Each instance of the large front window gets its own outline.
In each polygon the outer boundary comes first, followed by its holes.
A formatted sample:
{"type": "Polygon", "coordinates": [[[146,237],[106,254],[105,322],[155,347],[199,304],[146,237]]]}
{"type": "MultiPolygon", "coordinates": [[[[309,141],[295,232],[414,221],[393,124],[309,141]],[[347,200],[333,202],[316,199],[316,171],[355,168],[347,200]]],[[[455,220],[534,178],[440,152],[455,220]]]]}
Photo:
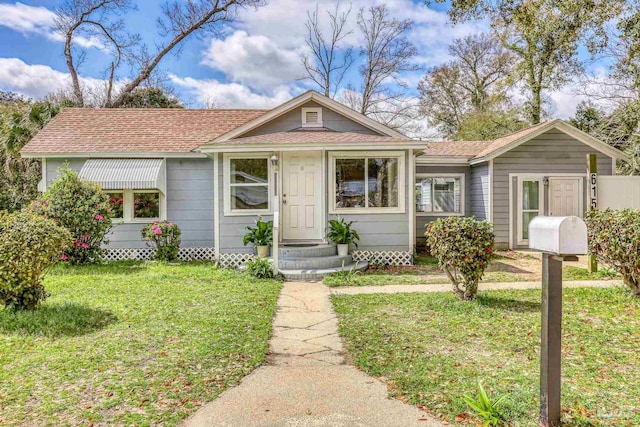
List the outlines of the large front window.
{"type": "Polygon", "coordinates": [[[418,175],[415,186],[415,200],[417,213],[450,215],[463,214],[463,195],[464,175],[434,176],[418,175]]]}
{"type": "Polygon", "coordinates": [[[226,214],[242,214],[267,213],[270,208],[270,187],[269,176],[270,172],[268,156],[234,155],[226,158],[225,165],[225,176],[226,188],[228,196],[226,200],[225,208],[226,214]]]}
{"type": "Polygon", "coordinates": [[[402,203],[402,192],[403,180],[402,163],[403,158],[401,154],[395,153],[391,154],[387,153],[369,156],[357,156],[350,154],[342,156],[337,154],[332,156],[334,177],[334,191],[333,211],[337,213],[342,211],[355,212],[359,210],[388,212],[399,211],[403,208],[402,203]]]}

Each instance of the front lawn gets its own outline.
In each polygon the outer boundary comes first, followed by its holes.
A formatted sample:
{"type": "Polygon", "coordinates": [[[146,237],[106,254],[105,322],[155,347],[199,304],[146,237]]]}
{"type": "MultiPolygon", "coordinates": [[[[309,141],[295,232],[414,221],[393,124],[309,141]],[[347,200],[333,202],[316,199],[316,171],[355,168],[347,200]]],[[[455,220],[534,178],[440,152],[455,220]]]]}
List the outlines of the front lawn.
{"type": "Polygon", "coordinates": [[[86,425],[97,424],[174,425],[217,396],[263,362],[267,351],[276,300],[281,284],[275,281],[259,280],[234,271],[217,269],[210,264],[165,265],[153,263],[122,262],[90,267],[57,267],[45,278],[45,287],[53,294],[38,311],[15,314],[0,308],[0,424],[21,425],[86,425]]]}
{"type": "MultiPolygon", "coordinates": [[[[476,394],[478,380],[482,381],[486,389],[498,394],[508,393],[505,411],[512,425],[537,426],[539,375],[540,291],[482,291],[475,302],[460,302],[450,293],[409,294],[333,295],[332,300],[339,319],[339,330],[354,364],[370,375],[384,378],[388,383],[392,395],[430,410],[447,421],[457,424],[474,421],[463,400],[464,393],[476,394]]],[[[580,288],[565,290],[563,342],[563,399],[564,417],[572,425],[640,425],[640,299],[633,299],[626,290],[618,288],[580,288]]]]}
{"type": "MultiPolygon", "coordinates": [[[[447,276],[438,266],[437,260],[424,254],[419,253],[414,256],[414,266],[393,266],[383,267],[374,265],[364,273],[340,274],[335,274],[325,277],[324,282],[327,286],[333,287],[344,286],[371,286],[449,284],[447,276]]],[[[541,281],[541,259],[528,253],[509,251],[499,251],[491,261],[483,277],[482,282],[487,283],[541,281]]],[[[610,269],[601,267],[596,273],[589,273],[583,264],[566,262],[563,271],[564,280],[605,280],[618,279],[619,275],[610,269]]]]}

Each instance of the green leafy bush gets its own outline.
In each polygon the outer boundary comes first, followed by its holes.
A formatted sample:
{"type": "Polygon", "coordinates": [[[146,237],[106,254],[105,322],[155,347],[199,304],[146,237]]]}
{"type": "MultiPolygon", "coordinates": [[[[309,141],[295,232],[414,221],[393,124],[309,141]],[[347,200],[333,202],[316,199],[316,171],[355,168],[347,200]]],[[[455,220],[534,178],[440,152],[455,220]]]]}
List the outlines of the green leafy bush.
{"type": "Polygon", "coordinates": [[[81,264],[99,261],[102,253],[101,245],[108,242],[104,239],[112,226],[110,200],[109,195],[103,192],[98,184],[81,180],[76,172],[65,166],[59,170],[60,177],[49,186],[48,190],[32,203],[30,209],[36,213],[56,221],[56,223],[70,231],[73,238],[73,246],[67,250],[65,256],[71,264],[81,264]]]}
{"type": "Polygon", "coordinates": [[[586,217],[590,253],[622,275],[623,281],[636,297],[640,297],[640,210],[634,209],[613,210],[608,209],[604,210],[592,210],[587,212],[586,217]]]}
{"type": "Polygon", "coordinates": [[[256,227],[245,227],[248,231],[243,237],[243,243],[246,247],[250,242],[255,246],[272,246],[273,242],[273,221],[263,221],[260,216],[256,222],[256,227]]]}
{"type": "Polygon", "coordinates": [[[438,259],[439,266],[445,271],[453,286],[453,290],[460,300],[473,300],[477,294],[479,281],[482,277],[492,255],[495,237],[493,233],[491,224],[485,221],[478,221],[470,217],[448,217],[439,219],[427,225],[428,230],[425,234],[432,255],[438,259]]]}
{"type": "Polygon", "coordinates": [[[47,294],[41,282],[44,275],[51,266],[61,259],[66,248],[71,247],[72,237],[69,231],[59,226],[53,221],[30,212],[23,212],[7,214],[0,214],[0,303],[9,308],[16,310],[26,309],[30,310],[36,308],[40,301],[44,300],[47,294]]]}
{"type": "Polygon", "coordinates": [[[357,247],[357,242],[360,238],[358,232],[351,227],[355,221],[346,222],[344,218],[340,218],[329,220],[329,225],[327,233],[327,238],[336,244],[349,244],[353,243],[357,247]]]}
{"type": "Polygon", "coordinates": [[[485,427],[501,425],[505,423],[505,418],[500,408],[507,396],[508,395],[503,395],[492,402],[490,397],[480,382],[478,382],[478,397],[473,397],[465,394],[464,399],[467,404],[483,421],[483,426],[485,427]]]}
{"type": "Polygon", "coordinates": [[[261,279],[268,279],[274,277],[272,264],[268,259],[264,258],[257,258],[253,260],[249,260],[246,264],[248,272],[255,277],[261,279]]]}
{"type": "Polygon", "coordinates": [[[154,258],[161,261],[173,261],[177,260],[181,241],[181,231],[177,225],[169,221],[155,221],[149,224],[142,229],[141,234],[143,238],[151,243],[155,246],[156,250],[154,258]]]}

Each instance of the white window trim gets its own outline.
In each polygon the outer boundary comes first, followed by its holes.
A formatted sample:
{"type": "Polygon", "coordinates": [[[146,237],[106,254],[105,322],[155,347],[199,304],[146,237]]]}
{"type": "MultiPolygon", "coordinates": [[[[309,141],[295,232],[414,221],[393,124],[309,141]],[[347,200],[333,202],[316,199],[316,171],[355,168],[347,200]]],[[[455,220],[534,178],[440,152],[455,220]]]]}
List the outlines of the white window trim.
{"type": "Polygon", "coordinates": [[[539,175],[519,175],[517,178],[517,230],[518,228],[517,237],[517,245],[528,245],[528,239],[523,239],[523,214],[525,211],[522,207],[523,196],[522,185],[523,181],[537,181],[539,186],[539,203],[538,201],[539,208],[536,210],[530,209],[526,212],[533,212],[537,211],[539,215],[545,215],[545,208],[544,204],[545,194],[544,177],[539,175]]]}
{"type": "MultiPolygon", "coordinates": [[[[405,192],[406,184],[405,151],[382,151],[354,152],[351,151],[347,152],[329,152],[329,171],[330,191],[329,196],[331,200],[329,204],[329,214],[374,214],[397,213],[405,213],[405,192]],[[336,208],[336,189],[335,168],[336,159],[348,159],[385,158],[398,158],[398,207],[352,208],[336,208]]],[[[368,186],[365,185],[365,198],[368,198],[368,186]]],[[[367,164],[365,161],[365,171],[367,164]]]]}
{"type": "Polygon", "coordinates": [[[223,172],[224,194],[224,216],[245,216],[268,215],[273,214],[273,205],[272,200],[274,196],[272,177],[272,167],[270,159],[272,153],[244,153],[224,154],[223,159],[223,172]],[[268,168],[267,180],[268,194],[268,209],[236,210],[231,209],[231,200],[230,161],[233,159],[266,159],[268,168]]]}
{"type": "MultiPolygon", "coordinates": [[[[416,209],[416,215],[419,216],[438,217],[445,216],[465,216],[465,185],[466,187],[465,178],[465,173],[418,173],[414,182],[414,193],[415,191],[415,186],[418,180],[425,178],[460,178],[460,212],[421,212],[416,209]]],[[[415,196],[412,201],[415,206],[415,196]]]]}
{"type": "Polygon", "coordinates": [[[323,127],[322,107],[302,107],[301,110],[302,117],[301,119],[302,127],[323,127]],[[313,112],[317,113],[318,117],[318,122],[314,123],[306,123],[306,116],[308,112],[313,112]]]}
{"type": "Polygon", "coordinates": [[[128,190],[105,190],[103,191],[107,194],[122,194],[123,196],[123,204],[122,208],[123,212],[123,216],[121,217],[114,217],[111,219],[119,221],[124,221],[126,214],[126,191],[128,190]]]}
{"type": "Polygon", "coordinates": [[[123,193],[124,200],[123,207],[123,218],[112,218],[115,220],[125,224],[146,224],[155,221],[162,221],[167,219],[166,211],[166,197],[160,190],[154,189],[123,189],[119,190],[115,189],[111,189],[103,191],[108,194],[123,193]],[[134,193],[159,193],[159,217],[155,218],[134,218],[134,193]]]}

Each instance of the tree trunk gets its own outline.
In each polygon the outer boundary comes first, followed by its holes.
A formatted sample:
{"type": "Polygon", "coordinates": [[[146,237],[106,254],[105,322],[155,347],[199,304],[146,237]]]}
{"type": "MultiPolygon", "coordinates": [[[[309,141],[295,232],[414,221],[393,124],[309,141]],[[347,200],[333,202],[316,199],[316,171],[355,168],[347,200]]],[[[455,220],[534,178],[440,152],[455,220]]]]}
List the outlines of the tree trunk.
{"type": "Polygon", "coordinates": [[[631,277],[627,276],[628,275],[623,275],[623,282],[631,291],[634,297],[640,298],[640,283],[639,283],[631,277]]]}
{"type": "Polygon", "coordinates": [[[69,70],[71,76],[74,95],[76,104],[79,108],[84,106],[83,94],[81,88],[77,71],[73,62],[73,58],[71,48],[72,41],[73,35],[73,31],[77,28],[77,24],[69,30],[66,35],[65,42],[64,54],[66,61],[67,66],[69,70]]]}
{"type": "Polygon", "coordinates": [[[541,119],[541,103],[542,105],[541,88],[534,85],[532,88],[532,94],[530,118],[533,125],[540,123],[541,119]]]}

